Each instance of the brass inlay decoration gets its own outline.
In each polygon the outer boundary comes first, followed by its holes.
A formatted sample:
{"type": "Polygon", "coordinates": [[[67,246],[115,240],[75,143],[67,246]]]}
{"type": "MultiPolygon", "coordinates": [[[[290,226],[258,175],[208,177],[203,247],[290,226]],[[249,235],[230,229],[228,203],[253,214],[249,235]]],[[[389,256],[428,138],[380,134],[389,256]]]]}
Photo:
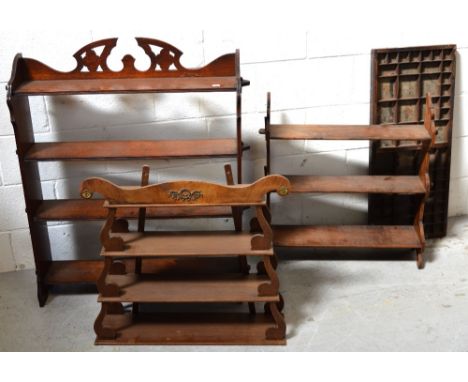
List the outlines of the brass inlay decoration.
{"type": "Polygon", "coordinates": [[[85,199],[89,199],[92,198],[93,194],[93,193],[86,189],[84,189],[81,193],[81,197],[85,199]]]}
{"type": "Polygon", "coordinates": [[[284,196],[288,195],[289,191],[287,187],[283,186],[280,186],[279,191],[278,189],[278,194],[282,196],[284,196]]]}
{"type": "Polygon", "coordinates": [[[174,199],[174,200],[187,202],[194,201],[202,197],[203,195],[201,191],[191,191],[187,189],[182,189],[179,191],[170,191],[169,194],[170,198],[174,199]]]}

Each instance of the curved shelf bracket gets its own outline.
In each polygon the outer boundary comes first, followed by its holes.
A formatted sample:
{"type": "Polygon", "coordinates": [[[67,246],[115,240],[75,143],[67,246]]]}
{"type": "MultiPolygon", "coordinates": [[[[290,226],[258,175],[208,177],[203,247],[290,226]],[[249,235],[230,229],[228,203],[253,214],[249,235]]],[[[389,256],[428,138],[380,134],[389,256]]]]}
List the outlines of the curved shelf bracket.
{"type": "Polygon", "coordinates": [[[104,225],[100,232],[100,236],[101,242],[106,251],[122,251],[124,248],[124,243],[122,237],[111,237],[110,235],[111,229],[114,223],[115,219],[116,212],[116,208],[109,208],[108,216],[104,225]]]}
{"type": "Polygon", "coordinates": [[[278,308],[277,303],[273,302],[268,303],[268,308],[269,312],[272,316],[276,324],[276,327],[268,328],[266,331],[266,338],[272,340],[281,340],[285,338],[286,332],[286,326],[285,322],[284,317],[280,312],[278,308]]]}
{"type": "Polygon", "coordinates": [[[96,284],[99,292],[103,297],[116,297],[120,295],[120,288],[115,284],[107,284],[106,279],[108,274],[125,274],[125,265],[119,261],[114,263],[112,257],[106,257],[104,260],[104,267],[98,279],[96,284]]]}
{"type": "Polygon", "coordinates": [[[261,234],[257,234],[252,237],[251,242],[251,247],[253,250],[270,249],[272,246],[272,240],[273,234],[272,229],[265,216],[264,212],[265,206],[256,206],[256,222],[261,230],[261,234]]]}
{"type": "Polygon", "coordinates": [[[264,256],[260,267],[269,278],[270,282],[261,284],[258,287],[258,292],[260,296],[272,296],[278,294],[279,286],[279,280],[275,268],[275,264],[273,264],[271,260],[271,256],[264,256]]]}
{"type": "Polygon", "coordinates": [[[97,339],[115,339],[117,335],[117,331],[116,330],[104,327],[103,322],[107,314],[123,314],[124,310],[121,303],[102,303],[101,309],[99,314],[95,321],[94,326],[94,330],[97,336],[97,339]]]}
{"type": "Polygon", "coordinates": [[[129,231],[129,225],[128,220],[124,219],[116,219],[112,224],[111,228],[111,232],[116,233],[128,233],[129,231]]]}

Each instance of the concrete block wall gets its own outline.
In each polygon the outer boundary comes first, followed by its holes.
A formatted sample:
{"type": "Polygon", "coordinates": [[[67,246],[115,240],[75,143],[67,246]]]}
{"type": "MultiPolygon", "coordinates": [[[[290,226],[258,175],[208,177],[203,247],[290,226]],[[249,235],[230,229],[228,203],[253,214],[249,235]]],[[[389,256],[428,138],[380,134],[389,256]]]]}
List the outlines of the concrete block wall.
{"type": "MultiPolygon", "coordinates": [[[[467,86],[462,79],[468,65],[468,37],[447,27],[419,33],[416,24],[412,33],[396,33],[380,28],[371,34],[363,34],[361,29],[349,30],[345,40],[340,34],[324,33],[317,29],[288,31],[280,30],[251,31],[185,30],[174,32],[170,29],[140,28],[132,31],[109,27],[97,30],[3,32],[0,43],[0,273],[34,267],[13,134],[5,101],[5,85],[9,79],[12,59],[17,52],[40,60],[54,68],[66,71],[74,68],[73,53],[89,42],[113,36],[121,37],[119,43],[111,57],[111,69],[121,69],[120,57],[129,52],[137,58],[136,65],[143,70],[149,62],[133,41],[133,36],[155,37],[173,44],[184,52],[182,63],[188,67],[204,65],[223,54],[241,49],[241,75],[252,82],[243,92],[243,140],[252,147],[244,159],[244,180],[248,182],[262,176],[265,159],[264,138],[257,132],[263,125],[267,90],[272,92],[273,122],[297,123],[369,123],[370,48],[456,43],[459,48],[450,198],[450,216],[468,213],[466,198],[468,191],[468,129],[464,120],[464,108],[468,105],[467,86]]],[[[34,97],[30,98],[37,141],[119,139],[182,139],[235,136],[235,94],[216,94],[172,94],[34,97]]],[[[294,142],[273,142],[273,169],[278,172],[293,174],[366,174],[368,163],[368,142],[294,142]]],[[[275,221],[283,223],[361,223],[366,221],[367,207],[366,197],[345,195],[311,195],[275,200],[273,211],[275,221]]],[[[116,161],[110,162],[40,163],[40,170],[45,198],[77,197],[80,180],[88,176],[103,176],[121,184],[138,184],[142,161],[116,161]]],[[[49,224],[54,259],[94,258],[98,252],[97,234],[101,223],[90,224],[65,222],[49,224]]],[[[180,178],[194,178],[224,182],[223,164],[230,162],[222,159],[151,161],[151,183],[180,178]]],[[[215,229],[230,227],[230,219],[159,222],[150,224],[195,229],[208,226],[215,229]]]]}

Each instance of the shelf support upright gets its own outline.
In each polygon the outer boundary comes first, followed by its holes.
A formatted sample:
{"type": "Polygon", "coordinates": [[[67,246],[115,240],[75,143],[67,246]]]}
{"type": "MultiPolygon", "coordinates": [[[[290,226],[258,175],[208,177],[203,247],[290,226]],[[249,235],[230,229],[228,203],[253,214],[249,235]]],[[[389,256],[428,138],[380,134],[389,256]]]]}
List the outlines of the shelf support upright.
{"type": "Polygon", "coordinates": [[[43,199],[38,166],[37,162],[32,162],[24,161],[24,157],[27,151],[34,143],[34,134],[29,103],[28,96],[18,95],[14,94],[15,89],[25,78],[27,74],[21,60],[22,54],[17,54],[14,59],[12,69],[12,75],[6,87],[7,93],[7,104],[10,114],[10,120],[14,130],[21,176],[27,216],[35,262],[37,285],[37,296],[40,307],[43,307],[48,297],[48,288],[46,282],[46,276],[50,266],[51,260],[51,256],[49,238],[47,227],[47,223],[41,222],[34,219],[34,213],[38,205],[39,201],[43,199]]]}
{"type": "Polygon", "coordinates": [[[237,147],[237,180],[238,184],[242,184],[242,156],[243,152],[242,147],[242,122],[241,118],[242,108],[241,96],[242,88],[242,80],[240,76],[240,54],[238,48],[235,53],[235,66],[237,82],[236,95],[236,125],[237,147]]]}
{"type": "Polygon", "coordinates": [[[426,189],[426,193],[421,196],[414,220],[414,226],[421,242],[421,248],[416,249],[416,259],[418,268],[420,269],[424,268],[425,262],[424,256],[425,238],[425,234],[423,220],[425,205],[430,193],[431,184],[429,175],[430,155],[430,151],[435,142],[435,126],[433,121],[434,117],[431,95],[428,93],[426,96],[426,107],[424,117],[424,125],[431,137],[431,141],[422,142],[422,156],[419,171],[419,176],[426,189]]]}

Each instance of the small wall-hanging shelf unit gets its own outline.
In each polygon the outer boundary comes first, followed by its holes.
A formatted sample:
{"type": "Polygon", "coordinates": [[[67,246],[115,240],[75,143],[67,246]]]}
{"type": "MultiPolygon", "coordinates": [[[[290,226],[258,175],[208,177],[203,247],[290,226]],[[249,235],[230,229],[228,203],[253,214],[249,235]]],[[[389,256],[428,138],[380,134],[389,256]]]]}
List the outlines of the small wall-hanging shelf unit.
{"type": "MultiPolygon", "coordinates": [[[[39,304],[43,306],[47,298],[49,285],[96,282],[103,267],[102,261],[54,261],[51,254],[47,222],[104,219],[108,214],[101,201],[73,199],[44,200],[38,168],[38,161],[88,161],[217,157],[237,158],[237,182],[242,183],[242,152],[248,148],[242,145],[241,124],[241,90],[250,82],[240,77],[239,51],[221,56],[203,67],[194,69],[184,68],[179,61],[183,53],[175,47],[159,40],[146,38],[135,38],[152,62],[147,70],[139,71],[134,66],[135,59],[129,55],[122,57],[123,69],[117,73],[108,68],[107,59],[117,43],[117,37],[94,42],[83,47],[74,54],[77,65],[71,72],[59,72],[34,59],[24,58],[19,54],[14,58],[11,78],[7,86],[7,101],[15,134],[25,200],[37,274],[39,304]],[[174,93],[176,92],[232,92],[236,94],[236,129],[235,138],[186,140],[148,140],[73,142],[57,142],[35,143],[28,97],[46,95],[107,94],[174,93]]],[[[233,216],[231,209],[223,206],[210,206],[186,211],[167,208],[149,208],[147,218],[212,217],[233,216]]],[[[137,218],[137,209],[131,208],[119,210],[120,217],[137,218]]],[[[241,222],[241,208],[233,211],[236,224],[241,222]]]]}
{"type": "Polygon", "coordinates": [[[196,181],[179,181],[140,187],[120,187],[101,178],[89,178],[81,184],[81,196],[89,200],[95,193],[100,193],[106,200],[104,207],[109,212],[100,236],[103,248],[101,253],[105,265],[97,283],[101,310],[95,322],[96,344],[105,345],[150,344],[217,344],[278,345],[285,344],[286,328],[282,310],[284,304],[279,291],[279,281],[276,271],[276,262],[272,245],[272,231],[267,219],[268,214],[265,199],[268,192],[287,194],[290,184],[286,178],[276,175],[263,178],[250,185],[228,186],[196,181]],[[230,231],[162,231],[148,232],[139,227],[138,232],[128,232],[128,221],[116,218],[117,209],[136,208],[143,211],[140,222],[144,222],[146,209],[161,207],[176,209],[180,208],[189,209],[197,206],[237,208],[253,207],[256,212],[254,226],[260,228],[254,232],[244,232],[237,229],[230,231]],[[246,261],[240,263],[245,265],[230,273],[216,266],[209,268],[209,264],[220,258],[245,258],[259,259],[256,273],[251,273],[246,261]],[[188,259],[199,266],[188,270],[183,267],[161,267],[149,272],[141,269],[141,263],[151,258],[175,260],[188,259]],[[135,263],[127,268],[122,259],[135,263]],[[257,312],[257,304],[262,304],[262,312],[257,312]]]}
{"type": "Polygon", "coordinates": [[[429,190],[429,151],[435,139],[434,127],[431,112],[431,97],[427,95],[424,119],[424,125],[387,125],[383,126],[367,125],[298,125],[270,124],[270,94],[267,96],[267,114],[265,120],[265,129],[261,129],[260,133],[265,135],[267,151],[267,163],[264,173],[271,174],[271,157],[270,140],[362,140],[379,141],[384,140],[413,141],[420,144],[422,158],[414,175],[398,176],[390,175],[368,176],[301,176],[284,174],[291,182],[291,193],[349,193],[417,195],[420,203],[411,223],[407,225],[369,225],[331,226],[273,225],[274,235],[274,244],[279,247],[347,248],[405,248],[415,250],[417,255],[417,266],[422,269],[424,262],[423,251],[425,246],[424,229],[422,223],[425,203],[429,190]]]}
{"type": "MultiPolygon", "coordinates": [[[[425,233],[427,238],[445,237],[447,228],[452,132],[455,90],[456,60],[456,45],[435,46],[383,49],[372,50],[371,123],[387,125],[417,125],[423,122],[426,93],[431,93],[436,131],[435,142],[431,150],[429,172],[431,180],[430,194],[426,203],[424,218],[425,233]]],[[[404,141],[385,140],[372,142],[370,154],[369,175],[391,174],[396,175],[408,175],[417,171],[420,157],[420,146],[415,147],[414,142],[404,141]]],[[[411,196],[371,195],[369,199],[369,224],[409,224],[418,206],[418,200],[411,196]]]]}

